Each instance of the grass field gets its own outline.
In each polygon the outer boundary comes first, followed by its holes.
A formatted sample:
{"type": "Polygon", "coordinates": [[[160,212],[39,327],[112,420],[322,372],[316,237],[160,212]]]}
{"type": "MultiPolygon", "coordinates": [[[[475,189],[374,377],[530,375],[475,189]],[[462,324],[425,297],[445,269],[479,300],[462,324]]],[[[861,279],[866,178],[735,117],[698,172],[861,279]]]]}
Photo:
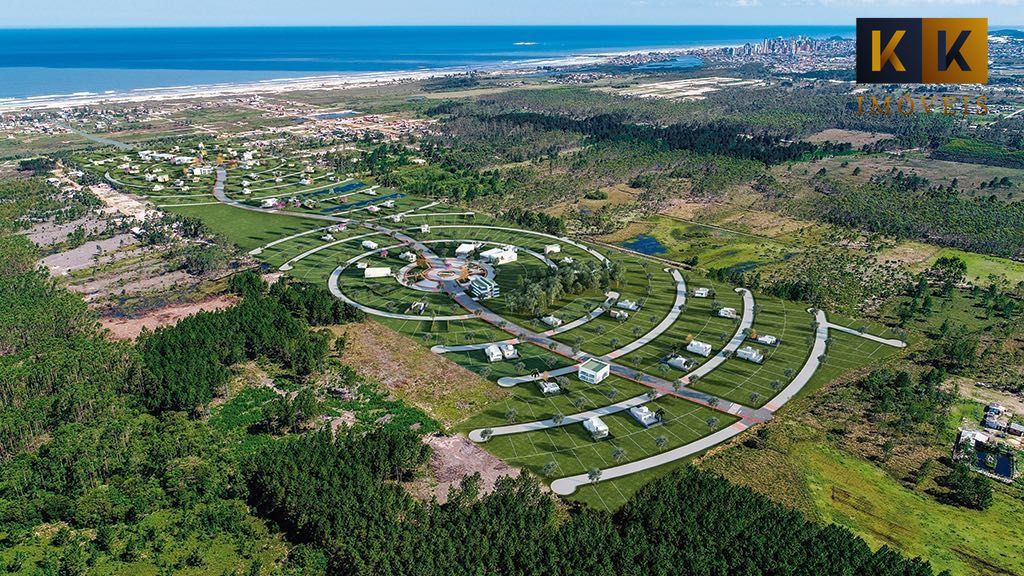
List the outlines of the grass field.
{"type": "Polygon", "coordinates": [[[1024,506],[1012,495],[996,489],[992,507],[984,512],[946,505],[907,488],[870,463],[820,444],[804,443],[793,452],[793,459],[804,471],[813,502],[822,520],[846,526],[869,542],[874,547],[889,545],[911,555],[921,555],[928,559],[936,570],[948,570],[955,575],[998,574],[1024,574],[1024,555],[1008,553],[1007,543],[1024,541],[1024,506]]]}

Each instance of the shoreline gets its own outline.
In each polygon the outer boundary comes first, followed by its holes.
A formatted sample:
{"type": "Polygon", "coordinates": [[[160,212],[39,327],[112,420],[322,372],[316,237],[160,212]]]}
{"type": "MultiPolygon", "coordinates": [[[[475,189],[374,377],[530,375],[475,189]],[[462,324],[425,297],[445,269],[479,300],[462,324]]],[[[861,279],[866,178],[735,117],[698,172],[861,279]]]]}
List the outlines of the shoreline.
{"type": "Polygon", "coordinates": [[[525,71],[595,65],[607,62],[616,58],[657,54],[685,56],[688,52],[739,46],[743,44],[722,44],[703,46],[648,48],[623,51],[568,55],[562,57],[513,61],[487,66],[367,72],[330,73],[239,82],[212,83],[105,91],[101,93],[91,92],[0,98],[0,113],[34,110],[50,110],[100,104],[119,104],[184,100],[202,97],[224,97],[282,93],[295,91],[345,89],[428,79],[477,72],[487,74],[520,73],[525,71]]]}

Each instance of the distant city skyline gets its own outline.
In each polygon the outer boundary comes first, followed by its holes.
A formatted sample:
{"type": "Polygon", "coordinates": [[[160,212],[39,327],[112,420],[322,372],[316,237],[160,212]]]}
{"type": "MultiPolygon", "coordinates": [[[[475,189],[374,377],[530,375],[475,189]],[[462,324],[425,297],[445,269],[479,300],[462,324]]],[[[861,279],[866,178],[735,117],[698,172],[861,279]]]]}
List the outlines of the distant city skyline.
{"type": "Polygon", "coordinates": [[[560,0],[518,0],[514,2],[481,2],[477,0],[378,0],[374,2],[339,2],[335,0],[248,0],[241,11],[238,0],[177,0],[170,4],[153,4],[146,10],[147,2],[136,0],[46,0],[45,6],[36,0],[6,0],[1,28],[242,26],[520,25],[818,25],[853,25],[856,17],[988,17],[991,26],[1017,26],[1024,23],[1020,13],[1024,0],[560,0]]]}

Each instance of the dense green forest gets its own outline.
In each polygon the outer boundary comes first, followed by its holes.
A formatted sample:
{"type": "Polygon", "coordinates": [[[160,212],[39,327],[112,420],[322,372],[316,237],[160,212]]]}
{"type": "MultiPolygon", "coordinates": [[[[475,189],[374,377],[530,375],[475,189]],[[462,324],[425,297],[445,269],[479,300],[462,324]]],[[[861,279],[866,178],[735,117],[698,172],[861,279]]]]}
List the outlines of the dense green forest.
{"type": "Polygon", "coordinates": [[[664,477],[644,487],[617,515],[576,508],[564,510],[527,475],[501,480],[493,493],[479,497],[479,476],[467,477],[445,505],[417,503],[392,481],[411,475],[426,456],[421,445],[407,433],[383,433],[360,436],[349,434],[333,440],[326,434],[309,435],[267,446],[255,456],[247,476],[251,502],[261,514],[274,519],[293,541],[302,543],[301,563],[310,573],[395,575],[504,574],[649,574],[653,575],[792,574],[931,575],[927,562],[906,559],[886,547],[874,552],[842,527],[817,525],[747,489],[735,486],[714,475],[690,469],[664,477]]]}
{"type": "Polygon", "coordinates": [[[826,178],[817,187],[826,197],[808,203],[801,213],[838,225],[865,229],[892,235],[901,238],[912,238],[971,251],[1009,257],[1020,256],[1024,247],[1024,204],[1003,202],[991,197],[964,199],[957,189],[933,187],[925,189],[916,189],[891,181],[852,186],[826,178]]]}

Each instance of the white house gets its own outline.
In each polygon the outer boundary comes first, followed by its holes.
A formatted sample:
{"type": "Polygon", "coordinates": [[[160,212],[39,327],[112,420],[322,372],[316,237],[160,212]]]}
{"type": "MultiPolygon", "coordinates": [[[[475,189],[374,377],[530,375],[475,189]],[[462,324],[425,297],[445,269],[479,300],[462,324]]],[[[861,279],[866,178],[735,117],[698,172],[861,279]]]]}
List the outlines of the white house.
{"type": "Polygon", "coordinates": [[[671,355],[666,358],[664,362],[671,367],[684,372],[689,370],[691,362],[687,359],[681,356],[677,355],[671,355]]]}
{"type": "Polygon", "coordinates": [[[756,343],[757,342],[765,345],[774,346],[778,344],[778,338],[772,335],[765,334],[759,335],[755,338],[756,343]]]}
{"type": "Polygon", "coordinates": [[[628,300],[621,300],[616,303],[616,306],[619,308],[635,312],[640,310],[640,305],[634,301],[628,300]]]}
{"type": "Polygon", "coordinates": [[[710,356],[712,349],[711,345],[697,340],[692,340],[687,346],[687,351],[705,357],[710,356]]]}
{"type": "Polygon", "coordinates": [[[375,250],[379,248],[379,246],[377,243],[370,240],[365,240],[361,242],[362,249],[371,250],[375,250]]]}
{"type": "Polygon", "coordinates": [[[378,278],[387,277],[391,275],[391,267],[368,267],[363,270],[364,272],[364,278],[378,278]]]}
{"type": "Polygon", "coordinates": [[[544,247],[544,255],[555,254],[560,253],[560,245],[556,244],[551,244],[544,247]]]}
{"type": "Polygon", "coordinates": [[[736,355],[739,358],[760,364],[764,361],[764,357],[761,351],[751,346],[746,346],[737,350],[736,355]]]}
{"type": "Polygon", "coordinates": [[[478,247],[478,245],[474,243],[461,243],[456,249],[455,254],[457,258],[466,258],[470,256],[478,247]]]}
{"type": "Polygon", "coordinates": [[[537,382],[538,388],[542,395],[550,395],[559,393],[561,390],[559,386],[556,383],[549,381],[542,380],[537,382]]]}
{"type": "Polygon", "coordinates": [[[275,207],[276,203],[275,199],[268,198],[262,200],[261,205],[262,208],[271,208],[275,207]]]}
{"type": "Polygon", "coordinates": [[[718,316],[723,318],[734,319],[739,318],[736,309],[732,308],[722,308],[717,312],[718,316]]]}
{"type": "Polygon", "coordinates": [[[502,248],[493,248],[485,251],[480,254],[480,258],[482,261],[490,263],[494,265],[500,265],[513,262],[517,260],[517,254],[514,247],[507,246],[502,248]]]}
{"type": "Polygon", "coordinates": [[[485,354],[489,362],[495,362],[503,360],[503,355],[500,348],[497,345],[493,344],[488,346],[484,350],[485,354]]]}
{"type": "Polygon", "coordinates": [[[492,280],[483,276],[474,276],[470,281],[470,290],[474,296],[480,299],[488,299],[500,296],[500,286],[492,280]]]}
{"type": "Polygon", "coordinates": [[[552,315],[548,315],[541,318],[542,322],[554,328],[560,327],[563,323],[562,320],[552,315]]]}
{"type": "Polygon", "coordinates": [[[571,257],[566,256],[562,258],[559,262],[564,265],[570,265],[574,263],[574,259],[571,257]]]}
{"type": "Polygon", "coordinates": [[[590,433],[593,439],[599,439],[606,438],[609,434],[608,426],[598,417],[594,416],[584,421],[583,424],[584,428],[590,433]]]}
{"type": "Polygon", "coordinates": [[[514,345],[510,344],[500,344],[500,350],[504,359],[508,360],[515,359],[519,357],[519,355],[514,345]]]}
{"type": "Polygon", "coordinates": [[[629,318],[628,312],[613,309],[609,311],[610,317],[614,319],[620,319],[624,320],[629,318]]]}
{"type": "Polygon", "coordinates": [[[710,289],[705,287],[702,287],[694,289],[693,296],[699,298],[706,298],[710,296],[710,289]]]}
{"type": "Polygon", "coordinates": [[[399,258],[406,261],[410,263],[415,263],[417,259],[416,255],[409,251],[407,251],[400,254],[399,258]]]}
{"type": "Polygon", "coordinates": [[[330,234],[325,234],[321,236],[321,240],[325,241],[326,242],[332,241],[334,240],[334,236],[330,234]]]}
{"type": "Polygon", "coordinates": [[[590,358],[580,366],[578,373],[580,380],[592,384],[596,384],[607,378],[610,372],[610,365],[594,358],[590,358]]]}
{"type": "Polygon", "coordinates": [[[658,416],[645,405],[631,407],[629,410],[630,415],[639,423],[645,427],[649,427],[659,422],[658,416]]]}
{"type": "Polygon", "coordinates": [[[379,206],[375,205],[371,205],[366,208],[367,211],[371,213],[376,213],[380,211],[381,210],[379,206]]]}
{"type": "Polygon", "coordinates": [[[414,313],[421,314],[425,312],[427,307],[427,302],[423,301],[419,301],[414,303],[410,307],[410,311],[414,313]]]}
{"type": "Polygon", "coordinates": [[[430,232],[430,226],[427,224],[421,224],[419,229],[421,233],[425,234],[430,232]]]}
{"type": "Polygon", "coordinates": [[[191,164],[195,159],[194,157],[182,156],[177,156],[172,159],[172,163],[176,165],[182,165],[191,164]]]}

